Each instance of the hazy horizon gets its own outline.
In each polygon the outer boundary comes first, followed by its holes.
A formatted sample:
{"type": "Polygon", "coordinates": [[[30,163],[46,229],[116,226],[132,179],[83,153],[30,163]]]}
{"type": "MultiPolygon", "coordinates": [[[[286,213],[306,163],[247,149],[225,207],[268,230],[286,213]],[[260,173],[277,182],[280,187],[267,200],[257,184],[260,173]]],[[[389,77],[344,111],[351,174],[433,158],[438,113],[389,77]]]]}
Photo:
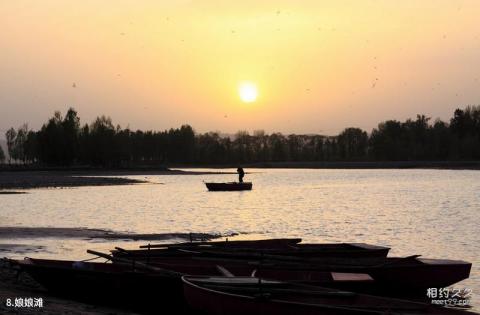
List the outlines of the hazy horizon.
{"type": "Polygon", "coordinates": [[[26,121],[32,129],[38,129],[58,109],[64,114],[69,107],[75,107],[83,123],[89,123],[97,116],[104,114],[123,127],[162,130],[188,123],[199,132],[219,130],[228,134],[241,130],[305,134],[310,133],[334,135],[346,127],[359,127],[369,132],[381,121],[391,119],[404,120],[420,114],[448,121],[456,108],[480,104],[480,30],[478,22],[480,1],[438,1],[428,0],[420,2],[334,1],[279,1],[233,3],[218,1],[168,1],[79,2],[61,1],[5,1],[0,4],[0,139],[9,127],[17,127],[26,121]],[[237,91],[243,81],[252,82],[258,90],[258,99],[249,103],[242,102],[237,91]]]}

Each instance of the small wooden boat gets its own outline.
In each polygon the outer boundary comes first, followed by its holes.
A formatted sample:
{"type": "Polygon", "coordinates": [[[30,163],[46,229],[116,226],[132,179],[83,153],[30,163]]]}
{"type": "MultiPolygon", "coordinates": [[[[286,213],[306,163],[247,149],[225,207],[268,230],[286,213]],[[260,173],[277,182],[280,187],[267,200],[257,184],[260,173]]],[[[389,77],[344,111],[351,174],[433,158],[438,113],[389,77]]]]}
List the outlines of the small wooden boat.
{"type": "Polygon", "coordinates": [[[287,315],[293,314],[302,315],[331,315],[394,314],[435,314],[440,315],[445,314],[469,314],[462,311],[443,308],[417,302],[358,294],[346,291],[301,285],[296,285],[279,281],[275,281],[249,277],[205,277],[183,276],[183,280],[185,297],[190,306],[195,309],[211,315],[262,315],[266,314],[287,315]]]}
{"type": "Polygon", "coordinates": [[[288,270],[284,271],[288,274],[279,276],[276,272],[269,273],[268,269],[264,270],[263,267],[256,264],[251,264],[248,262],[236,262],[228,259],[222,260],[214,259],[216,260],[194,257],[164,257],[160,260],[153,260],[148,264],[162,269],[174,271],[189,275],[225,275],[225,270],[231,275],[243,277],[249,277],[260,274],[265,278],[274,279],[278,276],[281,278],[291,277],[293,281],[309,283],[310,282],[322,286],[350,290],[361,290],[374,289],[376,284],[373,278],[367,274],[359,273],[347,273],[323,271],[316,271],[312,273],[302,273],[300,278],[299,274],[290,275],[288,270]]]}
{"type": "Polygon", "coordinates": [[[355,268],[345,268],[341,272],[364,272],[369,274],[377,281],[390,287],[394,284],[392,292],[400,292],[405,291],[413,294],[424,294],[428,288],[440,288],[447,287],[468,278],[471,270],[472,264],[468,262],[459,260],[436,259],[423,258],[416,256],[402,258],[394,257],[388,258],[384,265],[378,266],[367,266],[359,270],[355,271],[355,268]]]}
{"type": "Polygon", "coordinates": [[[206,182],[205,184],[207,187],[209,191],[238,191],[251,190],[252,188],[252,183],[250,182],[230,182],[222,183],[206,182]]]}
{"type": "Polygon", "coordinates": [[[267,261],[260,265],[258,276],[287,281],[300,281],[315,284],[317,277],[316,273],[325,271],[351,273],[362,273],[369,274],[375,281],[375,290],[369,292],[381,295],[423,297],[428,288],[442,288],[447,287],[468,278],[470,274],[472,264],[468,262],[457,260],[434,259],[420,258],[416,255],[407,257],[394,257],[386,258],[384,263],[377,265],[360,265],[356,266],[338,265],[325,265],[306,262],[297,264],[293,263],[276,262],[270,263],[267,261]]]}
{"type": "Polygon", "coordinates": [[[277,263],[269,265],[267,261],[258,272],[258,276],[287,281],[300,281],[314,284],[317,277],[316,272],[322,272],[326,271],[352,273],[362,273],[369,274],[375,281],[375,287],[373,291],[368,290],[366,291],[380,295],[384,295],[408,297],[425,297],[425,293],[428,288],[442,288],[447,287],[468,278],[469,277],[472,264],[468,262],[457,260],[434,259],[420,258],[416,255],[412,256],[400,258],[396,257],[387,258],[383,264],[367,266],[323,265],[307,263],[295,265],[296,264],[277,263]]]}
{"type": "Polygon", "coordinates": [[[197,245],[194,243],[187,243],[167,246],[163,248],[154,248],[135,250],[120,250],[112,251],[113,256],[140,259],[152,258],[156,257],[173,256],[178,252],[178,256],[186,256],[185,249],[192,255],[223,257],[245,259],[265,259],[295,261],[307,261],[324,264],[353,265],[369,265],[380,264],[384,262],[390,248],[386,247],[360,243],[314,244],[305,244],[290,242],[286,242],[273,239],[274,240],[254,241],[238,241],[238,243],[229,242],[221,243],[211,243],[207,242],[197,245]],[[175,249],[184,250],[180,252],[175,249]]]}
{"type": "Polygon", "coordinates": [[[425,298],[425,293],[428,288],[441,288],[450,286],[469,277],[471,267],[471,263],[453,260],[431,259],[424,259],[416,256],[400,258],[385,258],[383,263],[376,265],[360,265],[328,264],[318,263],[314,260],[298,259],[282,260],[269,257],[259,258],[247,258],[217,255],[204,255],[192,254],[188,251],[181,251],[183,256],[167,255],[147,258],[135,257],[135,259],[147,262],[152,265],[169,269],[168,265],[183,264],[197,264],[201,263],[205,266],[210,265],[212,269],[217,265],[221,265],[231,271],[236,275],[247,276],[253,274],[263,278],[325,286],[324,272],[369,274],[374,280],[373,285],[356,288],[359,292],[366,292],[378,295],[419,298],[425,298]]]}
{"type": "Polygon", "coordinates": [[[227,251],[247,248],[253,250],[259,250],[259,251],[275,249],[289,249],[293,246],[301,242],[302,238],[281,238],[279,239],[242,240],[228,241],[228,238],[226,241],[190,242],[167,244],[155,244],[141,245],[139,249],[128,250],[117,247],[113,250],[111,250],[112,255],[115,257],[134,259],[145,259],[158,256],[162,257],[169,256],[190,256],[199,250],[207,250],[213,248],[227,251]]]}
{"type": "Polygon", "coordinates": [[[50,292],[55,295],[98,304],[124,307],[142,311],[147,311],[154,309],[158,314],[158,305],[166,305],[180,309],[187,307],[183,295],[181,279],[182,273],[154,268],[145,268],[141,265],[129,264],[131,265],[60,260],[38,259],[27,258],[23,260],[9,260],[14,264],[20,267],[20,270],[26,272],[35,280],[50,292]]]}

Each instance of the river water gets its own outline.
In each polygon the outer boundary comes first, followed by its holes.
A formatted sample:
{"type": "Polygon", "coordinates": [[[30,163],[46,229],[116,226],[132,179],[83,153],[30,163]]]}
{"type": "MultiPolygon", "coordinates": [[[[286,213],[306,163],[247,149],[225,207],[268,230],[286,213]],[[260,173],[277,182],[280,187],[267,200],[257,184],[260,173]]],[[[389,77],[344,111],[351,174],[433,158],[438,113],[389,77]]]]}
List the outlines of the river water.
{"type": "MultiPolygon", "coordinates": [[[[121,186],[87,187],[64,189],[31,189],[27,195],[0,195],[0,227],[41,227],[94,228],[133,233],[185,233],[194,232],[228,234],[239,233],[240,238],[299,237],[309,242],[365,242],[392,247],[391,256],[419,255],[431,258],[459,259],[473,262],[471,278],[454,287],[472,289],[475,308],[480,306],[477,296],[480,290],[480,172],[465,170],[330,170],[248,169],[245,179],[253,182],[253,190],[245,192],[207,192],[202,181],[236,181],[235,175],[195,175],[129,176],[133,178],[148,180],[153,184],[121,186]]],[[[136,247],[139,242],[125,241],[108,241],[99,239],[27,236],[3,237],[0,243],[34,245],[23,250],[6,252],[7,256],[23,256],[79,259],[88,258],[84,250],[88,248],[105,250],[113,246],[136,247]]]]}

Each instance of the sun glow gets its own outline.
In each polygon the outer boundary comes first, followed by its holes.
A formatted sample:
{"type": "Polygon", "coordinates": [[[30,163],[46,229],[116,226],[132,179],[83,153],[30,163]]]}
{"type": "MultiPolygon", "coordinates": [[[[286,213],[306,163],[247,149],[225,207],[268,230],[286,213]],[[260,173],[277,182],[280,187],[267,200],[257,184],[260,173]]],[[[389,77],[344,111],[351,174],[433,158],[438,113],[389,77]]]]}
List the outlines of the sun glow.
{"type": "Polygon", "coordinates": [[[238,90],[240,98],[243,102],[248,103],[254,102],[257,98],[258,94],[258,91],[256,85],[250,82],[244,82],[239,85],[239,90],[238,90]]]}

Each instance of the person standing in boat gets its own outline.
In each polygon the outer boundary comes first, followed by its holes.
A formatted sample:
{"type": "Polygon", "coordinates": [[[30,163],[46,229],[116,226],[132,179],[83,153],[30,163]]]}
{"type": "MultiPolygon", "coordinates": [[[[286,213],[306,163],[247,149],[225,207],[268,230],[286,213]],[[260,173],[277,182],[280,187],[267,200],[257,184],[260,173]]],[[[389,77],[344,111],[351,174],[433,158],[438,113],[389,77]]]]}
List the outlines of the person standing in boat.
{"type": "Polygon", "coordinates": [[[237,172],[239,176],[239,182],[242,183],[243,183],[243,178],[245,174],[245,173],[242,167],[238,167],[240,168],[237,168],[237,172]]]}

